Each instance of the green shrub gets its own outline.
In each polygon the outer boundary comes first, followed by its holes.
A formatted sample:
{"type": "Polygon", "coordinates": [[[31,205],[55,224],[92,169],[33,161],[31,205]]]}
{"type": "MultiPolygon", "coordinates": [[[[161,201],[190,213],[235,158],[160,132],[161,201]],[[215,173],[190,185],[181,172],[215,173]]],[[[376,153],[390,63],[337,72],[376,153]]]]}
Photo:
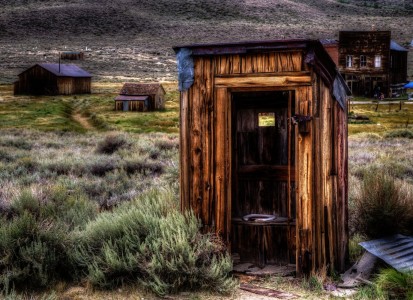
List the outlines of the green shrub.
{"type": "Polygon", "coordinates": [[[117,163],[112,160],[97,160],[99,161],[95,161],[88,165],[88,170],[92,175],[99,176],[103,176],[107,173],[113,171],[117,168],[116,164],[117,163]]]}
{"type": "Polygon", "coordinates": [[[386,138],[404,138],[413,139],[413,132],[412,130],[404,129],[397,129],[399,130],[395,130],[387,132],[384,136],[386,138]]]}
{"type": "Polygon", "coordinates": [[[351,236],[349,240],[349,253],[350,261],[351,263],[355,263],[361,257],[364,252],[364,248],[359,245],[359,243],[365,241],[366,239],[365,237],[359,234],[354,234],[356,235],[351,236]]]}
{"type": "Polygon", "coordinates": [[[401,273],[394,269],[382,269],[379,274],[375,281],[379,290],[383,293],[388,295],[389,299],[405,299],[409,300],[413,299],[413,273],[401,273]]]}
{"type": "Polygon", "coordinates": [[[11,220],[1,219],[0,234],[0,255],[2,258],[0,261],[0,286],[11,284],[18,287],[23,286],[44,287],[54,279],[69,275],[64,273],[68,271],[68,260],[66,254],[66,250],[67,236],[65,231],[52,223],[47,223],[46,220],[39,220],[27,210],[17,216],[11,220]]]}
{"type": "Polygon", "coordinates": [[[369,238],[377,238],[398,233],[413,234],[413,203],[411,200],[412,191],[410,186],[395,181],[392,176],[380,169],[373,168],[365,172],[362,181],[360,190],[357,197],[353,199],[354,203],[350,206],[353,210],[355,225],[357,232],[365,235],[369,238]]]}
{"type": "Polygon", "coordinates": [[[149,160],[142,158],[143,159],[131,160],[127,160],[126,159],[124,168],[128,175],[129,174],[140,173],[144,175],[158,175],[162,173],[163,171],[163,165],[159,162],[149,160]]]}
{"type": "Polygon", "coordinates": [[[96,150],[97,153],[104,154],[112,154],[120,149],[129,145],[126,139],[123,135],[118,135],[112,134],[107,136],[102,140],[102,141],[98,143],[96,150]]]}
{"type": "Polygon", "coordinates": [[[81,195],[72,195],[66,190],[58,185],[45,190],[37,196],[28,191],[23,191],[19,197],[11,203],[11,208],[0,217],[0,287],[4,288],[14,286],[18,288],[23,287],[45,287],[56,280],[71,277],[73,272],[67,251],[72,248],[70,244],[70,231],[76,228],[80,228],[96,215],[96,205],[81,195]]]}
{"type": "Polygon", "coordinates": [[[153,190],[143,195],[134,201],[121,205],[110,212],[101,213],[96,219],[88,224],[84,230],[77,232],[74,244],[75,248],[71,252],[73,261],[86,275],[92,284],[102,287],[114,287],[124,282],[137,281],[149,288],[158,295],[163,295],[185,289],[205,288],[224,293],[230,291],[234,286],[234,281],[228,276],[232,269],[232,262],[230,256],[224,252],[223,246],[219,239],[211,235],[202,235],[199,231],[199,222],[192,213],[182,214],[175,208],[175,200],[170,190],[161,192],[153,190]]]}
{"type": "Polygon", "coordinates": [[[155,146],[161,150],[168,150],[177,149],[179,148],[179,144],[176,139],[162,138],[163,139],[156,140],[154,144],[155,144],[155,146]]]}

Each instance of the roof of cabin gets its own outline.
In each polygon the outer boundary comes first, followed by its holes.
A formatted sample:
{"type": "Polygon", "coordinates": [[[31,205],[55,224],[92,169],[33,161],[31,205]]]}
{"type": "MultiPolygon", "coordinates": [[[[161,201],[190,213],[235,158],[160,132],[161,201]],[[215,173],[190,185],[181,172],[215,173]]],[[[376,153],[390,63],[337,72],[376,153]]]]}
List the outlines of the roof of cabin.
{"type": "Polygon", "coordinates": [[[401,46],[393,40],[391,40],[390,44],[390,48],[391,50],[400,51],[408,51],[408,50],[401,46]]]}
{"type": "Polygon", "coordinates": [[[152,95],[157,93],[160,87],[164,92],[163,86],[159,83],[125,83],[122,88],[119,94],[122,95],[133,95],[137,96],[146,95],[152,95]]]}
{"type": "Polygon", "coordinates": [[[86,71],[75,65],[71,64],[60,64],[60,71],[59,68],[59,64],[57,63],[40,63],[39,66],[47,70],[57,76],[66,77],[92,77],[92,75],[86,71]]]}

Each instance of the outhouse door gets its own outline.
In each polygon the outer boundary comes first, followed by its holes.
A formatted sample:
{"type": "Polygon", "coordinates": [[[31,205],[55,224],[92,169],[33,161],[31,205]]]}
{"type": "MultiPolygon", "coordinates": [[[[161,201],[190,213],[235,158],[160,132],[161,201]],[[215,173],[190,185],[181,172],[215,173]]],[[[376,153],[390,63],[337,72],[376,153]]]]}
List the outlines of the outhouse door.
{"type": "Polygon", "coordinates": [[[123,101],[123,111],[128,111],[129,109],[129,101],[123,101]]]}
{"type": "Polygon", "coordinates": [[[294,111],[294,91],[256,91],[232,93],[233,163],[232,180],[233,184],[232,197],[231,239],[232,253],[238,253],[240,258],[241,262],[249,262],[261,266],[268,264],[284,264],[295,263],[295,171],[294,165],[295,155],[295,134],[290,121],[294,111]]]}

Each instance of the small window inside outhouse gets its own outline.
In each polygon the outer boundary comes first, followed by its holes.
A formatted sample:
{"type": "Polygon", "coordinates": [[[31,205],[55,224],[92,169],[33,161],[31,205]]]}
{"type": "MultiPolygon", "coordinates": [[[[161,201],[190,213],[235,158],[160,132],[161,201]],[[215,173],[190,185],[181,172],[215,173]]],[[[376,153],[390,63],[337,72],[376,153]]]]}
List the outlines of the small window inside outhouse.
{"type": "Polygon", "coordinates": [[[268,127],[275,126],[276,120],[275,113],[273,112],[261,112],[263,113],[258,113],[258,126],[261,127],[268,127]]]}

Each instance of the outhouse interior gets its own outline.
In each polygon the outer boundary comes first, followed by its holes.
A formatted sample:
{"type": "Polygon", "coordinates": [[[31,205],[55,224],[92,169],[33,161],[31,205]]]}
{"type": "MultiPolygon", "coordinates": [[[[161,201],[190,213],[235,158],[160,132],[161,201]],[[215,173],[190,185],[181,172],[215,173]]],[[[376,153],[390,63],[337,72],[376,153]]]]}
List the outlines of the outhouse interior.
{"type": "Polygon", "coordinates": [[[259,267],[267,265],[295,265],[298,273],[314,271],[323,266],[340,271],[344,269],[348,255],[347,198],[347,118],[346,103],[349,91],[331,59],[319,41],[307,40],[271,41],[182,46],[173,48],[177,52],[180,91],[180,193],[182,210],[192,209],[201,220],[203,231],[216,233],[221,236],[231,254],[241,262],[247,262],[259,267]]]}
{"type": "Polygon", "coordinates": [[[231,219],[231,251],[238,254],[241,261],[252,262],[261,266],[270,263],[281,264],[295,263],[294,245],[290,243],[293,239],[287,237],[295,234],[295,221],[294,152],[295,134],[289,121],[294,114],[295,105],[293,91],[259,91],[237,92],[233,93],[233,143],[233,191],[231,219]]]}

